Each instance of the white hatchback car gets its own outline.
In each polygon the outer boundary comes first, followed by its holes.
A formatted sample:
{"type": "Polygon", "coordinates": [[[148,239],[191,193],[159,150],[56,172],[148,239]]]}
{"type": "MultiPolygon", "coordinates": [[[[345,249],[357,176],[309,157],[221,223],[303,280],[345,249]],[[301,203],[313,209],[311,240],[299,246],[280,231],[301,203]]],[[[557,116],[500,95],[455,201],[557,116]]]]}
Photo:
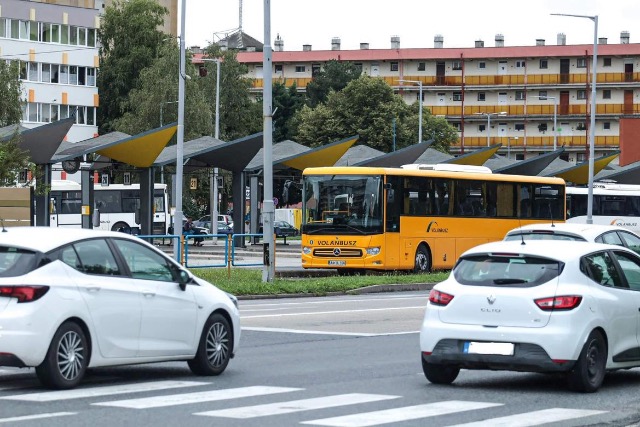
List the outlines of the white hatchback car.
{"type": "Polygon", "coordinates": [[[565,240],[584,241],[617,245],[628,247],[640,255],[640,236],[629,230],[620,226],[595,224],[565,223],[546,223],[544,224],[529,224],[509,231],[505,236],[504,240],[565,240]]]}
{"type": "Polygon", "coordinates": [[[461,369],[479,369],[550,373],[566,373],[571,389],[587,392],[596,391],[602,383],[606,371],[640,366],[640,346],[637,338],[640,325],[640,257],[627,248],[586,242],[560,241],[518,241],[491,242],[471,249],[461,256],[447,280],[436,285],[431,291],[420,334],[423,370],[426,377],[431,383],[448,384],[455,380],[461,369]]]}
{"type": "Polygon", "coordinates": [[[47,227],[18,227],[1,230],[0,236],[0,366],[35,367],[37,376],[45,386],[60,389],[72,388],[80,382],[87,368],[151,362],[185,360],[193,372],[199,375],[217,375],[223,372],[238,348],[240,336],[239,315],[236,298],[195,276],[151,245],[136,237],[117,232],[47,227]]]}

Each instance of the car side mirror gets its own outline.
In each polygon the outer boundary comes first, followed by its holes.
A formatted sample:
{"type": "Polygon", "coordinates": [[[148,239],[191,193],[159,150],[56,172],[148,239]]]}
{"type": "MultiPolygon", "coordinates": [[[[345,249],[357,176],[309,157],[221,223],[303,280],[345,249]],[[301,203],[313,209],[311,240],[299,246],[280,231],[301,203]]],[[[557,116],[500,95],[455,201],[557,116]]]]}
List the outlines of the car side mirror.
{"type": "Polygon", "coordinates": [[[179,270],[179,286],[181,290],[185,291],[186,289],[187,284],[192,280],[190,275],[187,271],[183,270],[179,270]]]}

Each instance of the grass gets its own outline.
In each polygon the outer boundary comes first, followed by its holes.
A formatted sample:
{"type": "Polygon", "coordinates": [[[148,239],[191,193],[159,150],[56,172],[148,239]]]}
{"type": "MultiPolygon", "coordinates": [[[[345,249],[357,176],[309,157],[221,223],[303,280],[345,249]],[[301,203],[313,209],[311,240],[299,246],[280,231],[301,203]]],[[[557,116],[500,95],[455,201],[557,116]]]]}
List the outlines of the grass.
{"type": "Polygon", "coordinates": [[[437,283],[448,277],[449,271],[437,272],[430,274],[415,274],[395,273],[355,276],[300,277],[292,278],[275,278],[272,283],[263,283],[262,278],[262,269],[232,269],[229,277],[226,269],[193,269],[192,271],[195,275],[208,281],[220,288],[235,295],[268,295],[295,294],[324,295],[335,292],[344,292],[372,285],[406,284],[419,283],[437,283]]]}

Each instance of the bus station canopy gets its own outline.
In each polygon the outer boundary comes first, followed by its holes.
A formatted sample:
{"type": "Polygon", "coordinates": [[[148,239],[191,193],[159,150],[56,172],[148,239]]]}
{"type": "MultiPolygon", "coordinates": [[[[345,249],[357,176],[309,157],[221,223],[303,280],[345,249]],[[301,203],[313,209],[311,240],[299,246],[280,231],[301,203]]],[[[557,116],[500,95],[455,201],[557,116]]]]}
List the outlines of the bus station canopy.
{"type": "Polygon", "coordinates": [[[119,132],[114,132],[72,144],[68,143],[61,147],[52,159],[54,163],[72,159],[93,153],[136,167],[145,168],[151,167],[158,156],[174,135],[178,126],[174,123],[132,136],[119,132]]]}
{"type": "Polygon", "coordinates": [[[382,151],[369,147],[365,145],[356,145],[349,148],[345,154],[336,162],[334,166],[353,166],[363,161],[375,158],[384,154],[382,151]]]}
{"type": "Polygon", "coordinates": [[[75,117],[70,117],[65,119],[46,124],[33,128],[26,128],[20,125],[11,125],[0,129],[0,142],[4,142],[9,141],[14,135],[19,134],[18,147],[27,152],[32,162],[39,165],[51,163],[55,163],[52,159],[62,143],[69,130],[75,121],[75,117]]]}
{"type": "Polygon", "coordinates": [[[457,157],[454,157],[447,161],[443,162],[448,164],[467,165],[478,166],[482,166],[486,163],[488,159],[495,155],[502,145],[497,143],[496,145],[491,146],[466,153],[461,155],[457,157]]]}
{"type": "Polygon", "coordinates": [[[560,148],[560,149],[524,160],[514,162],[509,165],[496,168],[492,168],[493,173],[508,174],[520,175],[537,176],[565,151],[564,148],[560,148]]]}
{"type": "Polygon", "coordinates": [[[640,184],[640,162],[635,162],[631,164],[612,171],[608,170],[602,170],[595,178],[595,180],[607,180],[614,181],[619,184],[640,184]]]}
{"type": "MultiPolygon", "coordinates": [[[[547,176],[553,176],[562,178],[566,181],[578,185],[584,185],[588,184],[589,172],[589,162],[586,161],[563,170],[544,175],[547,176]]],[[[594,159],[594,177],[619,155],[619,150],[613,154],[594,159]]]]}
{"type": "Polygon", "coordinates": [[[418,158],[430,147],[434,140],[430,140],[422,143],[414,144],[403,148],[399,150],[388,153],[384,153],[380,156],[362,161],[353,166],[383,167],[399,167],[403,165],[415,163],[418,158]]]}

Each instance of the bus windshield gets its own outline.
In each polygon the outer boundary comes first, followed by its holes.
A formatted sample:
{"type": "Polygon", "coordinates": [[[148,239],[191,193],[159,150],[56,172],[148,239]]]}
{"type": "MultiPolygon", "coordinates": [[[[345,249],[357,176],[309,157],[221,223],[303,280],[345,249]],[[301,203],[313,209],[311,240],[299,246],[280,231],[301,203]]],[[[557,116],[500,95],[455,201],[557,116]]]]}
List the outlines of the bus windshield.
{"type": "Polygon", "coordinates": [[[382,176],[368,175],[315,175],[304,177],[303,204],[303,233],[310,234],[316,234],[337,233],[345,235],[357,235],[382,233],[383,229],[383,180],[382,176]]]}

